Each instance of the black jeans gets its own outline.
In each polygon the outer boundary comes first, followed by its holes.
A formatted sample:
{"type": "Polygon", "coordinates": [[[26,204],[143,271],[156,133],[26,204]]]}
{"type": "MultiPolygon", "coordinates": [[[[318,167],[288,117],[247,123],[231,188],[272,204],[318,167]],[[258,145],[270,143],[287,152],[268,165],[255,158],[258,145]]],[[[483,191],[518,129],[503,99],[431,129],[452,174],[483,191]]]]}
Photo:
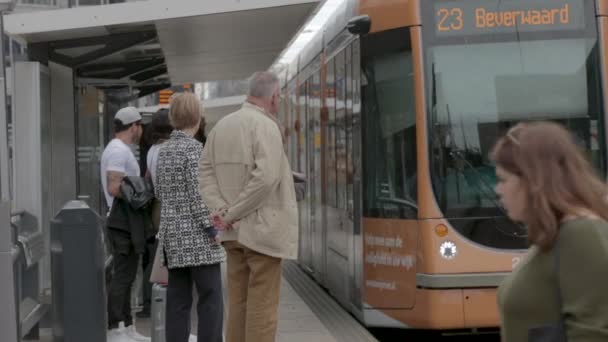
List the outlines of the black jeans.
{"type": "Polygon", "coordinates": [[[191,324],[192,290],[192,283],[196,286],[198,297],[197,311],[198,315],[198,327],[197,342],[222,342],[223,318],[223,303],[220,264],[192,267],[169,269],[169,280],[167,292],[166,325],[166,342],[188,342],[191,324]]]}
{"type": "Polygon", "coordinates": [[[135,252],[130,237],[130,233],[120,230],[108,228],[108,239],[112,247],[113,262],[112,263],[113,273],[108,293],[108,325],[109,329],[116,329],[121,321],[127,326],[132,325],[133,321],[131,313],[131,289],[136,276],[139,258],[135,252]]]}

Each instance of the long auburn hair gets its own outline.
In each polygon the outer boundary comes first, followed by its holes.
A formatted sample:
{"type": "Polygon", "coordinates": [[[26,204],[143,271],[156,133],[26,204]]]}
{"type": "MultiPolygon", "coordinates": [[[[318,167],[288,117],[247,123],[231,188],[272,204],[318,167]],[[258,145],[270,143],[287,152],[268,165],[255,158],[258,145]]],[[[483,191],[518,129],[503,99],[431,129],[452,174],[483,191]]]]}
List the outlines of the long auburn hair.
{"type": "Polygon", "coordinates": [[[551,250],[557,238],[560,222],[566,215],[576,215],[582,210],[587,210],[607,221],[608,215],[607,186],[600,179],[589,162],[576,144],[572,135],[562,126],[553,122],[541,121],[530,123],[521,123],[511,128],[496,144],[491,154],[491,158],[498,166],[519,177],[526,192],[527,200],[523,223],[527,225],[529,242],[538,246],[543,250],[551,250]]]}

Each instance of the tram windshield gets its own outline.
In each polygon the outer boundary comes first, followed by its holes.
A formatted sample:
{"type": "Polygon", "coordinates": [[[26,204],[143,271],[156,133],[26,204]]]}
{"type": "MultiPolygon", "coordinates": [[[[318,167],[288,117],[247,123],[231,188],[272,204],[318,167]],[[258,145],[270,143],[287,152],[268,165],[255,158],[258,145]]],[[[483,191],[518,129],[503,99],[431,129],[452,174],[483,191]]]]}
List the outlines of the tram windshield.
{"type": "Polygon", "coordinates": [[[496,140],[510,127],[520,121],[537,120],[554,120],[567,126],[575,135],[578,142],[602,176],[605,168],[605,153],[598,45],[597,39],[588,35],[556,39],[555,35],[536,34],[535,40],[505,39],[497,41],[482,40],[478,42],[436,44],[426,48],[427,90],[429,105],[433,185],[436,198],[446,217],[462,233],[475,241],[489,246],[503,248],[521,248],[525,246],[525,229],[506,219],[494,189],[496,182],[495,170],[488,156],[496,140]],[[485,218],[493,220],[478,237],[472,236],[474,218],[485,218]]]}

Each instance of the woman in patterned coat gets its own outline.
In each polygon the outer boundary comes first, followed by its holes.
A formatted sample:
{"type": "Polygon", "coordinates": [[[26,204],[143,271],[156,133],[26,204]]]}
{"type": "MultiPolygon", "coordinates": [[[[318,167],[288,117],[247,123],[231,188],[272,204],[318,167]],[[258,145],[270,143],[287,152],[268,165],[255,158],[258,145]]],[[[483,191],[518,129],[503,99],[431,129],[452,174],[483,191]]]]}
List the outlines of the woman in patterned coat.
{"type": "Polygon", "coordinates": [[[198,162],[203,148],[202,144],[193,138],[199,127],[202,116],[202,107],[199,99],[192,93],[183,93],[172,99],[169,115],[172,124],[175,129],[171,134],[170,139],[161,147],[158,158],[155,192],[162,204],[158,238],[163,247],[169,272],[169,280],[167,294],[166,327],[166,342],[187,342],[190,334],[190,315],[192,303],[192,285],[194,284],[198,293],[198,342],[222,342],[223,308],[220,263],[225,260],[225,251],[215,240],[216,232],[210,219],[209,210],[203,201],[198,189],[198,162]]]}

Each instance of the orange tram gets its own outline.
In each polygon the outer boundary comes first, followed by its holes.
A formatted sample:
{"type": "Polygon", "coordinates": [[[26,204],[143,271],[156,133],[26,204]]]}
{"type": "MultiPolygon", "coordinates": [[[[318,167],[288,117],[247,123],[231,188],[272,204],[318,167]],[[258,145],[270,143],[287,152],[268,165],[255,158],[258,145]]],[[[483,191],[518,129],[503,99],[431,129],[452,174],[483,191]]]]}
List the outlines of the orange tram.
{"type": "Polygon", "coordinates": [[[279,73],[287,100],[281,118],[286,129],[291,167],[309,176],[307,196],[300,204],[300,241],[299,264],[366,326],[448,330],[499,327],[496,299],[497,286],[521,259],[527,248],[526,229],[508,219],[494,192],[496,178],[488,154],[498,136],[519,120],[553,119],[570,127],[601,173],[606,169],[606,76],[608,32],[608,1],[604,0],[466,0],[345,0],[325,27],[312,39],[298,59],[279,73]]]}

